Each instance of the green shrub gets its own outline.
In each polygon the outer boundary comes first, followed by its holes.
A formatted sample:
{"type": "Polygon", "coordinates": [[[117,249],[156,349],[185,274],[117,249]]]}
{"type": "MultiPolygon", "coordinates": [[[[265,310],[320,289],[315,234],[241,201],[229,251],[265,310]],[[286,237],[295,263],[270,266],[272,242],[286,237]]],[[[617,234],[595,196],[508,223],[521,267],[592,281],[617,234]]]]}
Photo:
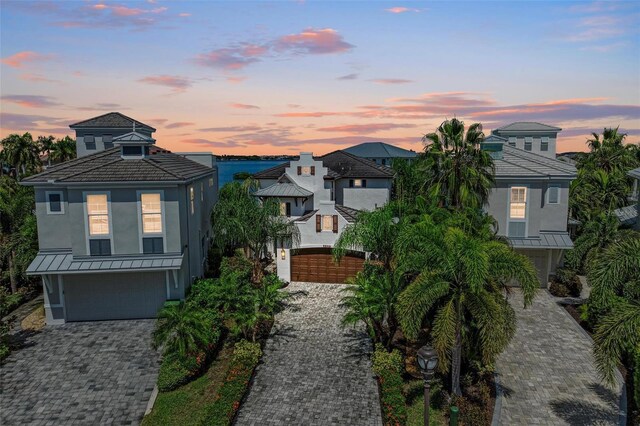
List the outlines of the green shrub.
{"type": "Polygon", "coordinates": [[[549,290],[554,296],[561,297],[580,297],[582,289],[582,284],[575,271],[568,268],[561,268],[556,271],[555,276],[550,285],[549,290]]]}
{"type": "Polygon", "coordinates": [[[398,350],[394,350],[389,353],[381,344],[377,344],[372,359],[372,367],[374,372],[377,376],[380,387],[381,401],[383,416],[383,420],[385,425],[401,426],[406,424],[407,418],[406,402],[403,392],[403,381],[402,377],[403,367],[403,363],[402,356],[398,350]]]}
{"type": "Polygon", "coordinates": [[[230,425],[236,413],[240,406],[240,403],[248,387],[252,375],[261,355],[261,350],[259,344],[245,341],[239,341],[235,346],[232,360],[223,383],[218,391],[217,399],[207,409],[207,413],[203,425],[230,425]]]}
{"type": "Polygon", "coordinates": [[[490,423],[487,418],[485,408],[473,403],[468,399],[464,397],[457,397],[454,404],[459,408],[459,422],[464,425],[483,426],[488,426],[490,423]]]}

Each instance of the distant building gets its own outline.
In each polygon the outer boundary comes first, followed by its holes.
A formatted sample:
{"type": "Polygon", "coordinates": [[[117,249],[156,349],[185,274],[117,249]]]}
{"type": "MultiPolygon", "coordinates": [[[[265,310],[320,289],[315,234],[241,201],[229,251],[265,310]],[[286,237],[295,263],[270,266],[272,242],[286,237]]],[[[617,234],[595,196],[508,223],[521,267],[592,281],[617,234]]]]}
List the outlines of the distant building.
{"type": "Polygon", "coordinates": [[[547,157],[555,159],[557,149],[556,146],[557,135],[562,129],[552,126],[535,122],[515,122],[492,131],[492,135],[503,138],[509,146],[547,157]]]}
{"type": "Polygon", "coordinates": [[[383,142],[366,142],[342,150],[356,156],[370,160],[380,165],[391,166],[393,159],[400,158],[400,159],[411,160],[417,156],[416,152],[397,147],[383,142]]]}

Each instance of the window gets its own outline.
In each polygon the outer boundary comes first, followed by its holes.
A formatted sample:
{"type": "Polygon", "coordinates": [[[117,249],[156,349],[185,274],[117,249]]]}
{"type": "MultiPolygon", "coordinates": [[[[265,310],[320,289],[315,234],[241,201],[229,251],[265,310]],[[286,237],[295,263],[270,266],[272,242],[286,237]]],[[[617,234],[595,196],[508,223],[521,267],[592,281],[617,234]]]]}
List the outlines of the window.
{"type": "Polygon", "coordinates": [[[510,194],[510,212],[509,217],[512,219],[525,219],[526,215],[526,197],[527,187],[512,187],[510,194]]]}
{"type": "Polygon", "coordinates": [[[102,136],[102,140],[104,144],[105,149],[108,149],[113,148],[112,135],[110,134],[106,134],[102,136]]]}
{"type": "Polygon", "coordinates": [[[209,187],[213,187],[214,181],[214,179],[213,178],[209,178],[209,187]]]}
{"type": "Polygon", "coordinates": [[[549,147],[549,138],[547,137],[542,137],[541,140],[540,150],[543,151],[548,151],[549,147]]]}
{"type": "Polygon", "coordinates": [[[96,148],[95,140],[94,135],[85,135],[83,139],[87,150],[95,150],[96,148]]]}
{"type": "Polygon", "coordinates": [[[333,229],[333,216],[329,215],[323,215],[322,218],[322,231],[332,231],[333,229]]]}
{"type": "Polygon", "coordinates": [[[64,208],[62,200],[62,191],[46,191],[46,208],[47,214],[64,214],[64,208]]]}
{"type": "Polygon", "coordinates": [[[311,167],[309,166],[302,166],[301,169],[301,174],[306,176],[311,175],[311,167]]]}
{"type": "Polygon", "coordinates": [[[125,156],[142,156],[143,151],[141,146],[123,146],[122,149],[122,155],[125,156]]]}
{"type": "Polygon", "coordinates": [[[89,236],[102,235],[109,235],[110,233],[109,223],[108,200],[107,194],[88,194],[86,197],[86,204],[88,219],[89,236]]]}
{"type": "Polygon", "coordinates": [[[291,215],[291,203],[287,202],[281,202],[280,205],[280,215],[290,217],[291,215]]]}
{"type": "Polygon", "coordinates": [[[547,190],[547,203],[550,204],[559,204],[560,190],[560,189],[559,185],[549,185],[549,186],[547,190]]]}
{"type": "Polygon", "coordinates": [[[143,254],[160,254],[164,253],[163,242],[163,237],[152,237],[148,238],[146,236],[143,240],[143,254]]]}
{"type": "Polygon", "coordinates": [[[200,187],[201,202],[204,202],[204,184],[205,183],[201,182],[200,187]]]}
{"type": "Polygon", "coordinates": [[[516,146],[516,137],[514,136],[510,136],[508,140],[508,142],[509,146],[514,147],[516,146]]]}
{"type": "Polygon", "coordinates": [[[163,232],[162,213],[162,208],[161,193],[142,193],[140,196],[143,234],[154,234],[163,232]]]}
{"type": "Polygon", "coordinates": [[[381,162],[382,165],[386,165],[386,159],[382,159],[381,162]]]}
{"type": "Polygon", "coordinates": [[[110,239],[92,239],[89,241],[90,255],[93,256],[111,256],[111,244],[110,239]]]}
{"type": "Polygon", "coordinates": [[[531,137],[525,137],[524,148],[527,151],[531,151],[532,149],[533,138],[531,137]]]}
{"type": "Polygon", "coordinates": [[[348,183],[350,183],[350,187],[355,187],[357,188],[366,187],[366,180],[364,179],[353,179],[348,183]]]}
{"type": "Polygon", "coordinates": [[[190,206],[191,214],[194,214],[195,210],[195,194],[193,186],[189,187],[190,206]]]}

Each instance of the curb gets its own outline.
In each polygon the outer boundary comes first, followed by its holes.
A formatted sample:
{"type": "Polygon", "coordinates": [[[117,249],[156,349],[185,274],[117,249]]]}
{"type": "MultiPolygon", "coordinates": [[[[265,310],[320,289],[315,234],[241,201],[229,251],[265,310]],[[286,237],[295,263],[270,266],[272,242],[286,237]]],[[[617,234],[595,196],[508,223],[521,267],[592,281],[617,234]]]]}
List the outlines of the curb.
{"type": "Polygon", "coordinates": [[[502,388],[500,385],[499,374],[496,372],[494,372],[494,382],[496,395],[491,426],[499,426],[500,424],[501,409],[502,403],[503,393],[502,388]]]}
{"type": "Polygon", "coordinates": [[[146,416],[151,413],[152,410],[158,395],[158,388],[156,384],[152,392],[145,411],[144,416],[146,416]]]}

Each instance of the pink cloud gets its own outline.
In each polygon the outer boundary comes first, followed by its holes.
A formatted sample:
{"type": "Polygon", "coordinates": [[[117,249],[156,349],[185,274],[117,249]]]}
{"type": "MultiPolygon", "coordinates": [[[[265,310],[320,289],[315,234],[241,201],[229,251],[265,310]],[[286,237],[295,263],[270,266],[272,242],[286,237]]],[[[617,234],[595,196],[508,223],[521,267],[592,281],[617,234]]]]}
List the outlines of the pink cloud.
{"type": "Polygon", "coordinates": [[[193,138],[191,139],[185,139],[181,141],[185,143],[203,146],[218,148],[226,148],[243,147],[245,146],[234,141],[212,141],[207,139],[199,138],[193,138]]]}
{"type": "Polygon", "coordinates": [[[260,107],[255,105],[246,104],[240,103],[231,103],[228,105],[232,108],[237,109],[260,109],[260,107]]]}
{"type": "Polygon", "coordinates": [[[340,53],[348,51],[356,46],[346,42],[336,30],[329,28],[320,29],[308,28],[300,33],[283,36],[276,41],[276,49],[305,54],[321,54],[340,53]]]}
{"type": "Polygon", "coordinates": [[[27,95],[5,95],[0,97],[1,100],[19,105],[23,107],[30,108],[44,108],[58,106],[61,105],[53,100],[53,98],[45,96],[27,95]]]}
{"type": "Polygon", "coordinates": [[[360,134],[373,133],[381,131],[403,128],[415,128],[416,124],[407,124],[385,123],[373,123],[371,124],[357,124],[327,127],[319,128],[318,131],[329,132],[353,133],[360,134]]]}
{"type": "Polygon", "coordinates": [[[226,79],[229,83],[236,84],[240,83],[246,80],[248,78],[246,77],[237,77],[230,76],[226,77],[226,79]]]}
{"type": "Polygon", "coordinates": [[[295,118],[320,117],[331,116],[344,115],[344,113],[338,112],[289,112],[285,113],[274,114],[274,116],[279,117],[295,118]]]}
{"type": "Polygon", "coordinates": [[[421,11],[420,9],[403,7],[394,7],[386,9],[384,11],[395,14],[399,14],[409,12],[416,12],[416,13],[421,11]]]}
{"type": "Polygon", "coordinates": [[[46,54],[42,54],[32,51],[23,51],[14,54],[10,56],[0,59],[0,62],[13,68],[21,68],[27,63],[46,61],[50,60],[52,57],[52,55],[46,54]]]}
{"type": "Polygon", "coordinates": [[[49,79],[42,75],[40,74],[24,73],[19,75],[19,78],[22,80],[33,82],[59,83],[61,83],[61,81],[59,80],[49,79]]]}
{"type": "Polygon", "coordinates": [[[192,126],[196,123],[190,122],[174,122],[176,123],[172,123],[165,126],[164,127],[168,129],[180,128],[192,126]]]}
{"type": "Polygon", "coordinates": [[[182,12],[184,13],[179,13],[178,16],[181,17],[190,17],[191,15],[191,13],[186,13],[182,12]]]}
{"type": "Polygon", "coordinates": [[[185,92],[188,88],[192,86],[192,81],[188,77],[165,75],[159,75],[155,76],[148,76],[138,80],[140,82],[168,87],[172,88],[174,93],[181,93],[185,92]]]}
{"type": "Polygon", "coordinates": [[[239,70],[251,64],[260,61],[255,55],[248,55],[244,48],[219,48],[206,53],[197,55],[195,58],[195,62],[199,65],[230,70],[239,70]]]}
{"type": "Polygon", "coordinates": [[[405,79],[389,78],[382,78],[380,79],[376,79],[370,80],[375,83],[380,84],[390,85],[393,84],[403,84],[415,82],[412,80],[405,79]]]}
{"type": "Polygon", "coordinates": [[[258,126],[227,126],[225,127],[215,127],[198,129],[199,131],[204,132],[247,132],[258,131],[262,128],[258,126]]]}

